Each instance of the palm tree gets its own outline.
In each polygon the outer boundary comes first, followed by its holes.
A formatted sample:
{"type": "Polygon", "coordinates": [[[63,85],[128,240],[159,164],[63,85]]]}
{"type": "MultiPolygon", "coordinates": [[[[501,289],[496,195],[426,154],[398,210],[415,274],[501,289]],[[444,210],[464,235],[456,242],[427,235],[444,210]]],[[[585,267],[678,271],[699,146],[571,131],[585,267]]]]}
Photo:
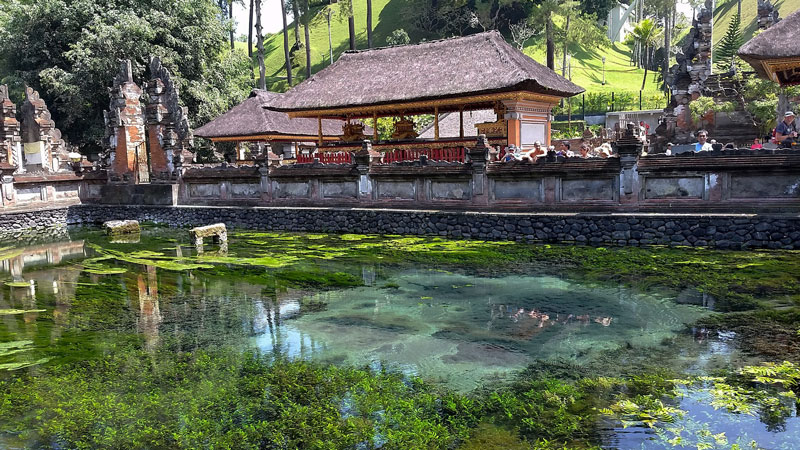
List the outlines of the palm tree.
{"type": "Polygon", "coordinates": [[[641,89],[644,90],[647,73],[650,63],[650,50],[657,42],[663,30],[659,28],[654,20],[649,18],[641,21],[635,25],[633,32],[634,39],[639,43],[641,49],[643,50],[645,59],[644,64],[645,70],[641,89]]]}
{"type": "MultiPolygon", "coordinates": [[[[284,46],[285,58],[285,63],[287,75],[287,80],[288,86],[292,87],[292,72],[288,41],[287,19],[286,14],[286,7],[285,0],[281,0],[281,7],[283,23],[284,46]]],[[[258,26],[256,27],[260,27],[260,20],[258,26]]],[[[261,32],[257,30],[259,33],[261,32]]]]}

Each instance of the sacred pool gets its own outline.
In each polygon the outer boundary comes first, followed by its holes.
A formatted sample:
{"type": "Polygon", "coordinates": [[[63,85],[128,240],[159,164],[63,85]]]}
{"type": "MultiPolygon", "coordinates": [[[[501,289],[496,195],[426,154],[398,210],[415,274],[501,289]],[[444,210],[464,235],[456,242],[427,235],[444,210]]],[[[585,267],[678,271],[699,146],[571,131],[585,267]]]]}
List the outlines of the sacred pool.
{"type": "Polygon", "coordinates": [[[796,320],[800,298],[800,253],[793,251],[726,251],[686,248],[599,248],[388,235],[308,234],[229,230],[227,251],[211,244],[198,254],[187,230],[144,225],[140,234],[108,236],[98,229],[78,228],[3,243],[0,256],[0,448],[399,448],[521,449],[526,448],[726,448],[793,449],[800,440],[796,398],[800,390],[796,320]]]}

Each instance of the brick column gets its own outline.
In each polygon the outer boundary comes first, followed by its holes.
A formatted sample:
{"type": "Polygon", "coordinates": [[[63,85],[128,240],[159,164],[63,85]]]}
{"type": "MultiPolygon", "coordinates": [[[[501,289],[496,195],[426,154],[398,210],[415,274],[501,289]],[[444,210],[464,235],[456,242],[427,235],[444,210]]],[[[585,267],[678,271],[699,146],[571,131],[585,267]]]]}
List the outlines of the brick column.
{"type": "Polygon", "coordinates": [[[133,183],[138,182],[149,181],[149,172],[145,142],[144,116],[140,102],[142,90],[133,80],[131,64],[129,60],[121,61],[120,72],[114,80],[113,86],[110,90],[110,110],[105,112],[107,145],[112,153],[110,164],[109,176],[112,181],[133,183]]]}

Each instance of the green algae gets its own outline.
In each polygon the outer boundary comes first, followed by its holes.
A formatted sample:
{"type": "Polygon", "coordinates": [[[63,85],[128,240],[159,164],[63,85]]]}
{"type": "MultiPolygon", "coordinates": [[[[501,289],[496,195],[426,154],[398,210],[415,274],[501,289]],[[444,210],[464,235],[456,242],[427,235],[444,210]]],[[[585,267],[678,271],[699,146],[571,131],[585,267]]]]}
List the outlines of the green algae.
{"type": "MultiPolygon", "coordinates": [[[[34,399],[46,414],[41,425],[15,423],[14,430],[37,428],[40,435],[73,446],[101,447],[115,441],[121,449],[145,446],[179,448],[210,445],[247,447],[259,437],[282,438],[281,445],[314,446],[305,436],[313,436],[335,448],[352,447],[359,443],[344,437],[347,432],[369,441],[388,413],[386,448],[410,448],[408,441],[425,448],[523,448],[594,448],[598,443],[593,430],[600,411],[616,404],[640,406],[656,419],[670,406],[666,373],[647,380],[620,375],[606,381],[591,370],[570,368],[544,372],[526,371],[511,385],[463,396],[404,378],[408,391],[382,387],[370,378],[382,375],[374,372],[335,395],[312,398],[322,384],[341,382],[337,374],[320,365],[308,370],[249,363],[244,369],[237,357],[212,355],[196,350],[197,344],[177,348],[187,353],[179,356],[122,353],[110,364],[106,358],[113,350],[95,356],[110,367],[92,366],[101,376],[88,387],[78,387],[52,401],[34,399]],[[419,414],[393,405],[384,396],[410,397],[418,395],[433,399],[436,407],[419,414]],[[353,417],[341,412],[355,389],[361,396],[353,417]],[[115,378],[121,373],[129,375],[145,371],[146,382],[129,384],[115,378]],[[169,413],[162,423],[160,415],[171,406],[189,413],[179,421],[169,413]],[[152,436],[122,423],[123,419],[141,423],[152,431],[152,436]],[[265,387],[253,373],[283,381],[265,387]],[[159,376],[180,385],[174,393],[159,376]],[[412,441],[408,430],[420,430],[420,441],[412,441]],[[389,423],[397,425],[406,436],[394,435],[389,423]],[[275,391],[293,393],[291,403],[275,391]],[[88,407],[108,401],[97,413],[88,407]],[[266,415],[275,425],[254,419],[266,415]],[[189,371],[169,370],[171,363],[189,371]],[[63,416],[52,414],[56,408],[63,408],[63,416]],[[105,424],[98,428],[85,428],[92,423],[105,424]],[[266,404],[264,411],[247,409],[266,404]],[[203,442],[192,440],[201,435],[209,438],[203,442]],[[177,403],[181,394],[189,405],[177,403]],[[332,430],[333,438],[319,438],[332,430]],[[431,443],[435,434],[443,443],[431,443]],[[203,409],[220,415],[203,415],[203,409]]],[[[202,272],[202,279],[221,278],[265,286],[261,294],[269,298],[289,286],[322,289],[362,285],[362,280],[333,262],[354,262],[376,266],[379,286],[398,290],[397,283],[382,282],[380,266],[399,267],[420,263],[454,273],[469,265],[495,277],[496,272],[523,273],[530,270],[557,271],[558,275],[606,286],[623,283],[645,291],[693,289],[716,296],[718,309],[746,311],[720,314],[699,322],[710,329],[726,330],[736,326],[762,336],[761,347],[753,346],[752,351],[775,361],[797,348],[798,308],[774,309],[778,301],[796,302],[800,297],[797,285],[798,254],[794,252],[722,252],[687,249],[605,249],[531,245],[508,242],[451,241],[438,238],[362,235],[358,240],[325,235],[284,235],[280,233],[249,233],[248,237],[232,234],[230,255],[203,254],[174,257],[157,248],[143,249],[91,248],[100,255],[84,271],[122,270],[96,284],[80,282],[70,319],[72,326],[93,329],[104,327],[134,330],[140,321],[120,280],[134,287],[139,269],[115,264],[202,266],[159,273],[159,277],[173,277],[158,286],[163,301],[169,302],[174,275],[189,270],[202,272]]],[[[85,362],[46,370],[46,379],[27,387],[38,393],[89,377],[85,362]]],[[[302,298],[303,311],[325,310],[325,303],[310,295],[302,298]]],[[[16,394],[23,387],[0,383],[0,401],[16,394]]],[[[625,356],[613,359],[616,370],[627,365],[632,353],[642,349],[621,349],[625,356]]],[[[365,324],[368,315],[344,317],[345,324],[365,324]]],[[[403,329],[409,323],[376,322],[377,327],[403,329]]],[[[442,284],[441,289],[465,290],[468,284],[442,284]]],[[[13,403],[16,412],[25,408],[18,402],[13,403]]],[[[731,398],[722,388],[719,398],[731,398]]],[[[32,362],[3,362],[22,366],[32,362]]],[[[737,332],[747,343],[745,331],[737,332]]]]}

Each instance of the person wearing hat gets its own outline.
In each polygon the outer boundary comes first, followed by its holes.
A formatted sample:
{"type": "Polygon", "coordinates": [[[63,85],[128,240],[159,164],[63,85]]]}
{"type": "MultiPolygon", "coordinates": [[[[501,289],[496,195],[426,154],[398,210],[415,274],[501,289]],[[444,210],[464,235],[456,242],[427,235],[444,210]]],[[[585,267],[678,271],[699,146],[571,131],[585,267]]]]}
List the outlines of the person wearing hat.
{"type": "Polygon", "coordinates": [[[798,136],[797,127],[795,120],[795,114],[791,111],[787,111],[784,116],[784,120],[778,124],[775,131],[776,135],[776,142],[785,146],[791,146],[792,142],[798,136]]]}

